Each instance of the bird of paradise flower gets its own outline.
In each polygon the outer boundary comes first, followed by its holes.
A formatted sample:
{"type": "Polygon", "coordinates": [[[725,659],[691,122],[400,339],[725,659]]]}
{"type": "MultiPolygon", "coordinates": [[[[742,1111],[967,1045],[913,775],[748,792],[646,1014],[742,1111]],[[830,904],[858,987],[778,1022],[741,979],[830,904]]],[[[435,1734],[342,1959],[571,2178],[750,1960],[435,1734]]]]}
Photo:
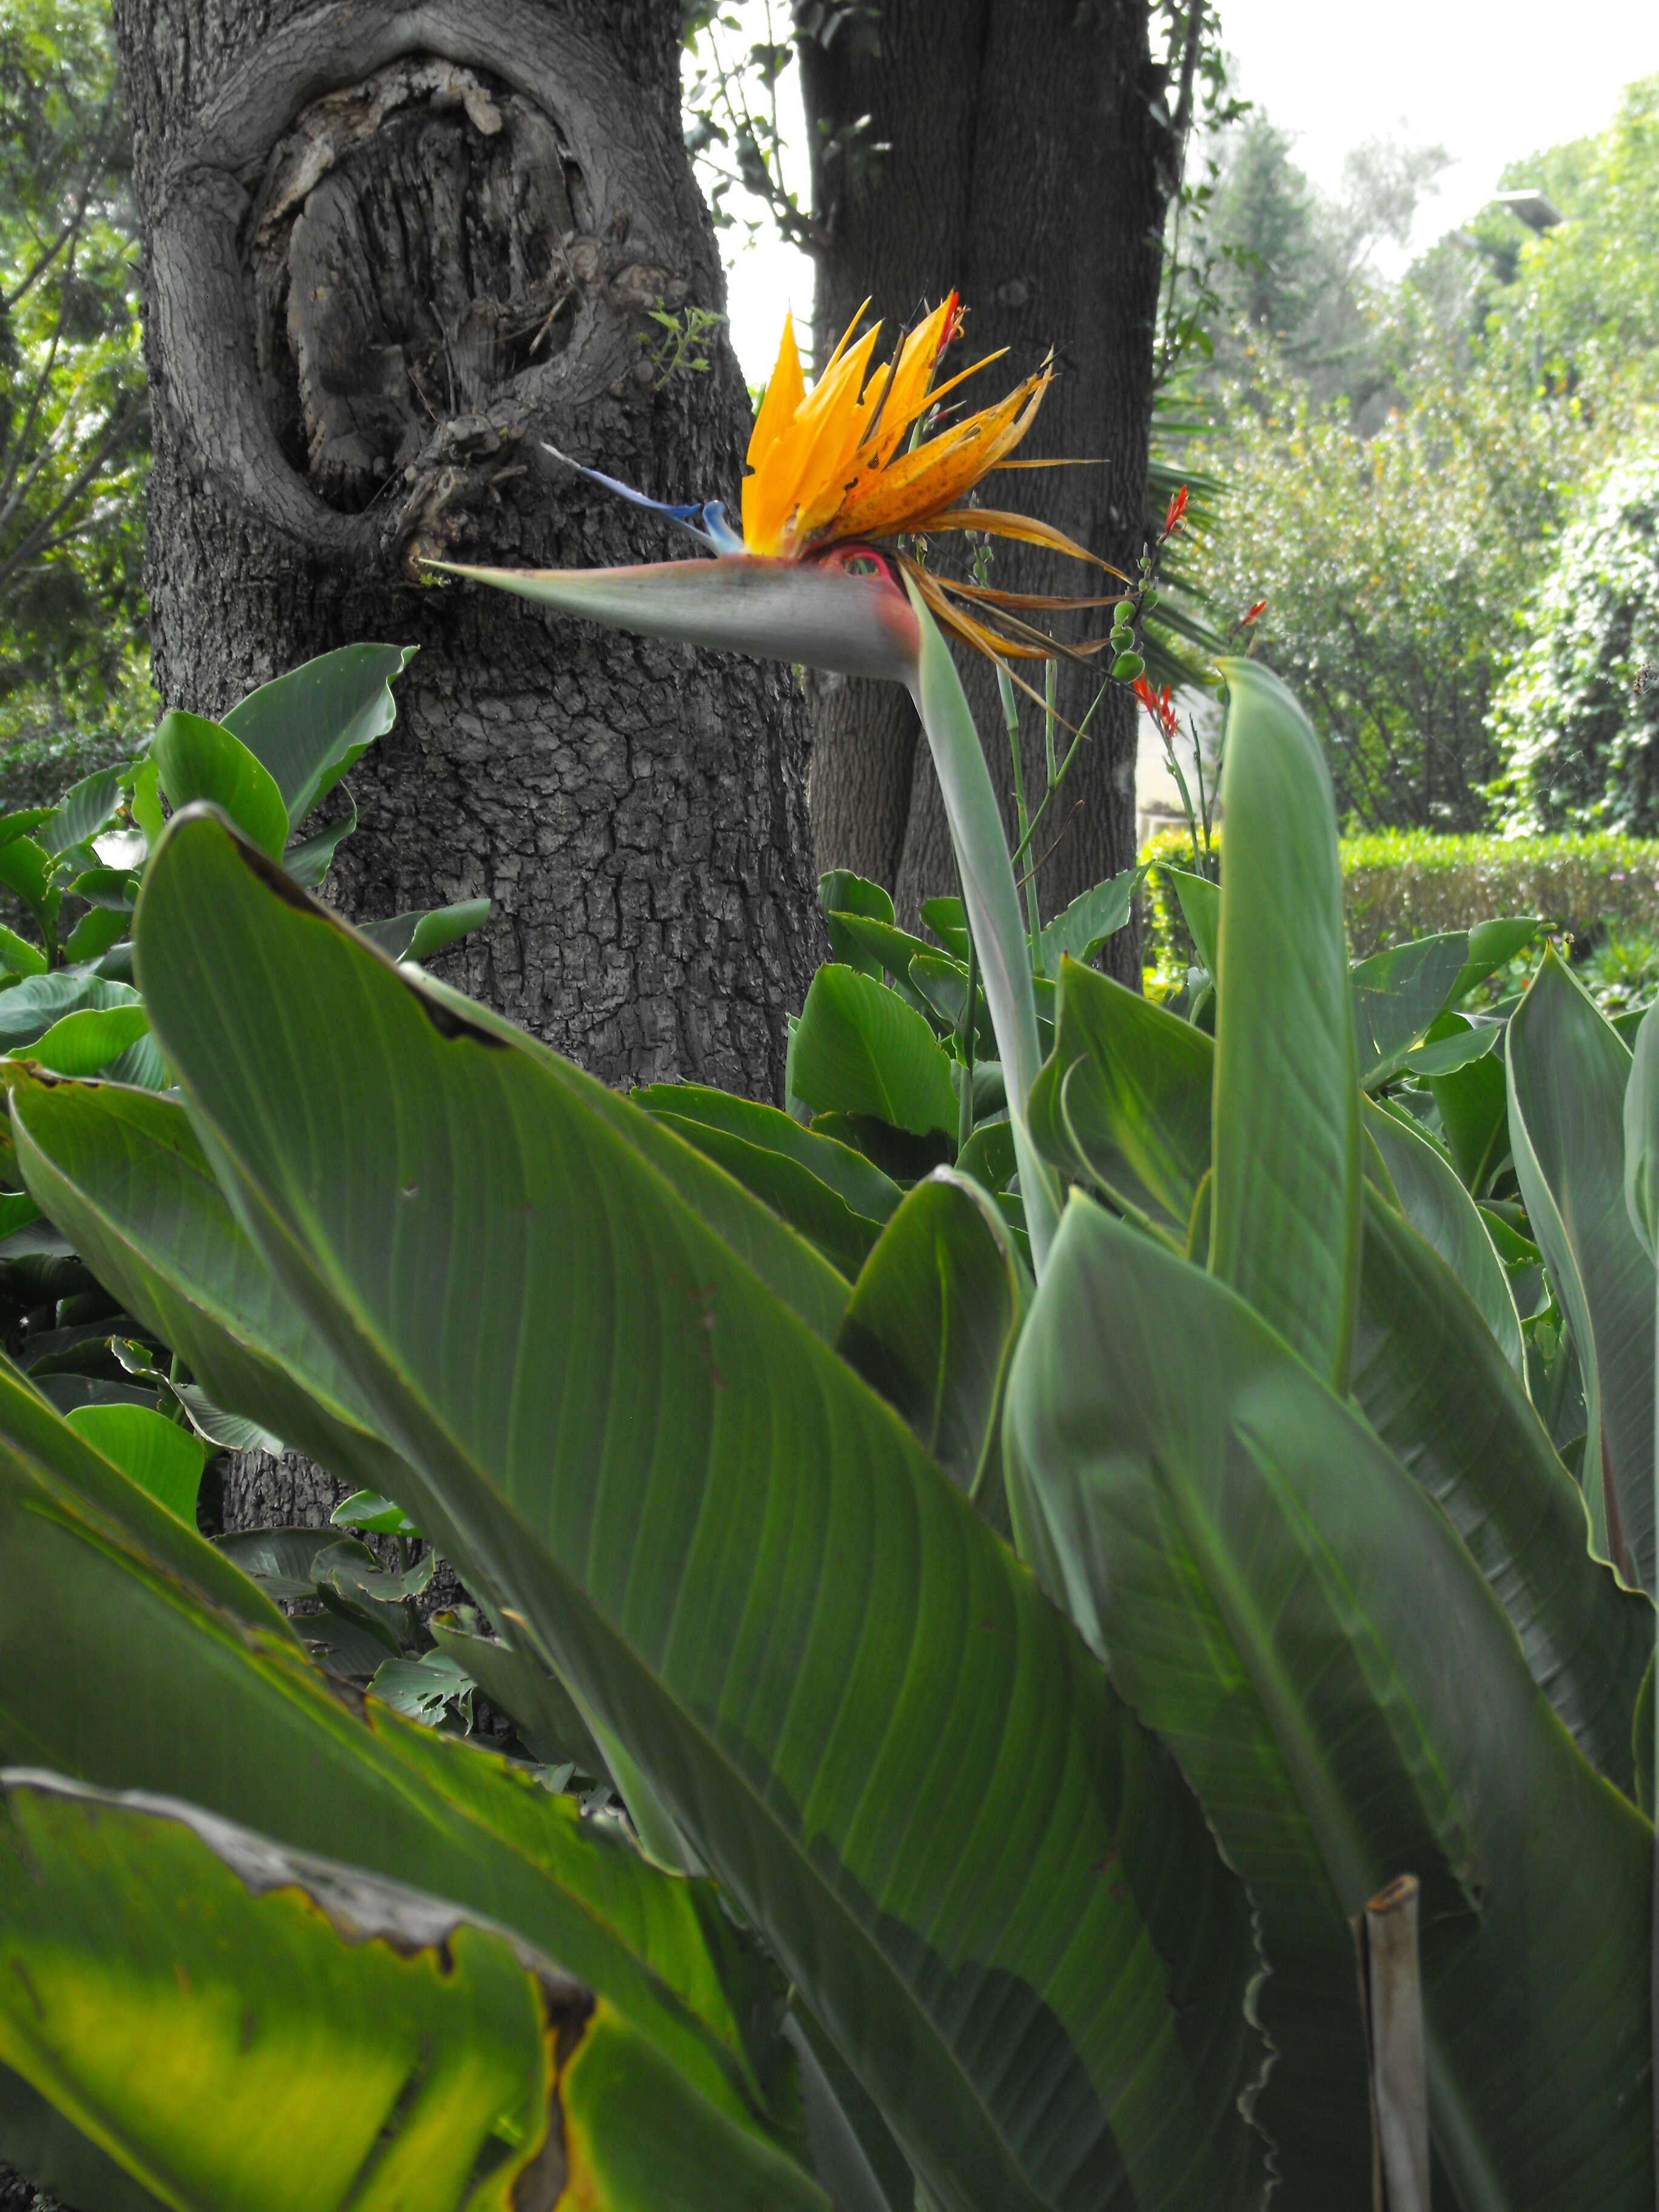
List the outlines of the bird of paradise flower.
{"type": "Polygon", "coordinates": [[[945,799],[990,1014],[1005,1069],[1029,1232],[1039,1267],[1057,1222],[1059,1185],[1028,1139],[1024,1103],[1040,1063],[1030,955],[998,805],[965,696],[940,629],[1000,663],[1097,649],[1057,646],[1030,617],[1111,604],[1116,599],[1018,594],[943,578],[915,556],[920,540],[966,530],[1036,544],[1122,576],[1051,524],[1005,509],[965,504],[987,474],[1004,466],[1030,428],[1054,377],[1051,358],[997,403],[958,418],[941,404],[986,362],[938,384],[939,359],[962,325],[955,291],[898,344],[886,368],[871,370],[879,325],[858,336],[863,310],[809,389],[788,322],[748,449],[738,534],[719,502],[662,503],[586,467],[580,473],[688,532],[712,557],[583,571],[528,571],[431,563],[587,619],[645,634],[904,684],[915,699],[945,799]]]}

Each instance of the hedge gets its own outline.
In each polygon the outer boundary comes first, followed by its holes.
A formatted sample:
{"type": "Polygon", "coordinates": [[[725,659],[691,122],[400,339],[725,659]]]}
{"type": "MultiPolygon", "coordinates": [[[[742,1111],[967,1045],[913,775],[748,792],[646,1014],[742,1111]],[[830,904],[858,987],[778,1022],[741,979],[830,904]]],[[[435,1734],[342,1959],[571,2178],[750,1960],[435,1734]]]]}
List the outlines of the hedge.
{"type": "MultiPolygon", "coordinates": [[[[1512,838],[1395,830],[1345,839],[1340,846],[1351,950],[1357,959],[1408,939],[1503,915],[1537,915],[1583,951],[1604,928],[1635,937],[1659,937],[1659,842],[1607,834],[1512,838]]],[[[1191,847],[1184,834],[1164,830],[1148,842],[1140,858],[1155,865],[1142,905],[1148,985],[1165,989],[1176,984],[1194,955],[1177,904],[1155,866],[1160,860],[1191,868],[1191,847]]]]}

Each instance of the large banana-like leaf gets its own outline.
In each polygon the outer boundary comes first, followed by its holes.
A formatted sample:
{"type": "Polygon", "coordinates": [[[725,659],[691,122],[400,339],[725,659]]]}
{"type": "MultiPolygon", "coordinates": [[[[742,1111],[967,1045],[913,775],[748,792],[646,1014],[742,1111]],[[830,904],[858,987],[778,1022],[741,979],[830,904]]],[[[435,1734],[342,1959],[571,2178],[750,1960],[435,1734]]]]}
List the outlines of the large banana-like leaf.
{"type": "Polygon", "coordinates": [[[337,1357],[276,1282],[226,1203],[179,1100],[110,1085],[57,1082],[27,1073],[11,1079],[12,1124],[21,1173],[106,1286],[182,1358],[214,1406],[250,1419],[362,1488],[399,1498],[460,1567],[476,1596],[488,1603],[492,1595],[434,1495],[379,1436],[359,1391],[337,1357]]]}
{"type": "Polygon", "coordinates": [[[1017,1355],[1006,1425],[1010,1474],[1046,1581],[1103,1655],[1123,1694],[1176,1750],[1260,1910],[1271,1971],[1260,2004],[1280,2057],[1258,2111],[1279,2144],[1280,2203],[1320,2211],[1362,2200],[1369,2171],[1364,2063],[1348,1917],[1392,1877],[1412,1872],[1422,1885],[1422,1963],[1432,2134],[1447,2202],[1486,2212],[1648,2209],[1653,2188],[1647,1996],[1652,1829],[1582,1758],[1529,1674],[1510,1624],[1461,1542],[1362,1421],[1227,1288],[1079,1197],[1072,1203],[1017,1355]]]}
{"type": "Polygon", "coordinates": [[[1121,1205],[1126,1201],[1185,1244],[1195,1194],[1212,1164],[1212,1094],[1215,1050],[1210,1036],[1149,1000],[1074,962],[1063,960],[1060,969],[1055,1048],[1032,1091],[1030,1109],[1034,1137],[1053,1164],[1093,1182],[1121,1205]]]}
{"type": "Polygon", "coordinates": [[[1253,661],[1234,659],[1224,664],[1231,694],[1222,790],[1227,830],[1218,958],[1211,1266],[1340,1389],[1345,1387],[1358,1282],[1360,1179],[1356,1048],[1334,801],[1318,737],[1284,684],[1253,661]]]}
{"type": "Polygon", "coordinates": [[[1590,1551],[1585,1505],[1500,1347],[1457,1280],[1408,1222],[1367,1189],[1362,1288],[1350,1389],[1371,1425],[1422,1489],[1442,1507],[1511,1618],[1534,1674],[1589,1761],[1634,1799],[1633,1728],[1637,1700],[1655,1640],[1654,1608],[1644,1595],[1627,1589],[1590,1551]]]}
{"type": "Polygon", "coordinates": [[[1444,1155],[1403,1115],[1390,1112],[1366,1102],[1363,1127],[1380,1152],[1405,1217],[1439,1254],[1469,1294],[1510,1365],[1525,1387],[1525,1351],[1515,1297],[1482,1214],[1444,1155]]]}
{"type": "Polygon", "coordinates": [[[489,1755],[407,1721],[376,1701],[346,1703],[303,1658],[292,1630],[250,1581],[107,1463],[16,1377],[0,1368],[0,1759],[52,1765],[102,1787],[155,1789],[255,1826],[286,1844],[348,1859],[506,1921],[604,1993],[700,2091],[737,2120],[765,2105],[776,2047],[744,2043],[759,1990],[712,1892],[659,1875],[619,1839],[576,1820],[573,1800],[554,1798],[489,1755]]]}
{"type": "Polygon", "coordinates": [[[223,725],[263,763],[277,787],[293,831],[374,739],[387,733],[396,719],[396,706],[390,687],[413,658],[416,648],[360,642],[313,659],[254,690],[226,714],[223,725]]]}
{"type": "Polygon", "coordinates": [[[889,1409],[697,1214],[632,1136],[643,1115],[380,957],[205,813],[176,818],[149,872],[138,916],[139,962],[151,1012],[208,1150],[284,1284],[338,1346],[386,1436],[443,1496],[469,1550],[594,1717],[625,1745],[695,1850],[759,1925],[940,2202],[949,2208],[1217,2207],[1246,2197],[1259,2152],[1238,2106],[1258,2068],[1243,2005],[1255,1959],[1247,1906],[1168,1755],[1127,1717],[1085,1645],[889,1409]]]}
{"type": "MultiPolygon", "coordinates": [[[[1411,1173],[1415,1155],[1400,1152],[1406,1200],[1422,1209],[1412,1227],[1370,1188],[1351,1388],[1362,1411],[1419,1486],[1444,1510],[1509,1612],[1536,1677],[1590,1760],[1626,1789],[1631,1785],[1630,1716],[1653,1632],[1651,1610],[1588,1552],[1583,1505],[1485,1318],[1443,1261],[1414,1230],[1423,1219],[1455,1243],[1468,1230],[1455,1207],[1475,1211],[1464,1192],[1454,1200],[1438,1180],[1429,1187],[1431,1208],[1411,1173]]],[[[1130,1168],[1141,1203],[1170,1225],[1187,1218],[1197,1197],[1209,1152],[1212,1042],[1200,1031],[1097,973],[1067,963],[1062,970],[1056,1048],[1033,1094],[1033,1124],[1061,1162],[1109,1192],[1130,1168]]]]}
{"type": "Polygon", "coordinates": [[[1031,1279],[992,1200],[966,1176],[942,1168],[908,1194],[890,1218],[859,1276],[837,1340],[837,1351],[903,1416],[930,1455],[1004,1534],[1009,1527],[1000,1453],[1001,1411],[1012,1356],[1032,1293],[1031,1279]]]}
{"type": "Polygon", "coordinates": [[[1630,1051],[1552,951],[1547,951],[1508,1030],[1507,1073],[1510,1144],[1529,1221],[1571,1328],[1583,1378],[1588,1421],[1582,1476],[1597,1547],[1632,1583],[1655,1591],[1655,1271],[1627,1212],[1624,1188],[1624,1100],[1632,1066],[1630,1051]]]}
{"type": "Polygon", "coordinates": [[[0,1781],[0,2056],[176,2212],[547,2212],[569,2201],[604,2212],[704,2212],[826,2206],[817,2187],[773,2147],[726,2127],[644,2036],[520,1936],[455,1905],[328,1860],[285,1850],[261,1835],[165,1796],[95,1791],[43,1772],[9,1768],[0,1781]]]}

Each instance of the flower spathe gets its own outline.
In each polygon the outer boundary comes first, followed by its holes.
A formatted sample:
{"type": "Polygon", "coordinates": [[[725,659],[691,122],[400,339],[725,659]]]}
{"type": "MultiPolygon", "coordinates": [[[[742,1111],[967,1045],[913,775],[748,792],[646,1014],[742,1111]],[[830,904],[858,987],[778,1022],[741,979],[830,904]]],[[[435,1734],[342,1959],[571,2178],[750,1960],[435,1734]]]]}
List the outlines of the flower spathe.
{"type": "Polygon", "coordinates": [[[933,410],[962,379],[934,384],[940,356],[961,320],[954,294],[902,341],[886,368],[868,374],[877,331],[855,337],[856,323],[810,392],[788,330],[751,439],[739,537],[715,502],[670,506],[569,462],[613,493],[657,513],[696,539],[708,557],[586,570],[530,571],[428,563],[616,629],[897,682],[910,690],[938,772],[998,1053],[1007,1074],[1009,1114],[1034,1261],[1040,1271],[1059,1217],[1059,1182],[1030,1139],[1024,1103],[1041,1060],[1026,932],[988,768],[942,628],[993,656],[1048,656],[1063,650],[1026,621],[1027,612],[1109,605],[1097,599],[1050,599],[945,581],[895,541],[959,529],[1019,538],[1091,562],[1097,558],[1048,525],[1027,516],[962,504],[1024,436],[1053,374],[1047,363],[996,405],[943,424],[933,410]]]}
{"type": "Polygon", "coordinates": [[[939,362],[962,326],[963,309],[954,292],[902,339],[890,363],[871,368],[880,325],[858,335],[862,309],[815,384],[808,388],[788,319],[748,449],[738,535],[719,501],[674,504],[653,499],[550,448],[556,458],[617,496],[664,516],[744,580],[739,595],[707,575],[700,586],[679,573],[688,563],[609,572],[462,571],[602,620],[626,620],[605,578],[639,611],[660,595],[661,618],[632,623],[672,636],[692,612],[724,608],[713,635],[696,619],[697,643],[720,642],[855,674],[890,673],[894,638],[909,622],[908,583],[951,634],[1000,661],[1078,653],[1079,647],[1057,646],[1030,618],[1112,604],[1110,598],[1018,594],[947,577],[917,557],[920,540],[957,530],[1016,538],[1120,574],[1048,522],[1000,508],[967,505],[985,476],[1000,466],[1050,466],[1008,459],[1030,428],[1054,374],[1048,361],[1000,401],[963,416],[942,402],[998,355],[938,383],[939,362]],[[868,637],[842,626],[865,606],[868,637]],[[832,582],[862,584],[866,595],[835,589],[832,582]],[[821,620],[810,608],[815,594],[823,602],[821,620]]]}

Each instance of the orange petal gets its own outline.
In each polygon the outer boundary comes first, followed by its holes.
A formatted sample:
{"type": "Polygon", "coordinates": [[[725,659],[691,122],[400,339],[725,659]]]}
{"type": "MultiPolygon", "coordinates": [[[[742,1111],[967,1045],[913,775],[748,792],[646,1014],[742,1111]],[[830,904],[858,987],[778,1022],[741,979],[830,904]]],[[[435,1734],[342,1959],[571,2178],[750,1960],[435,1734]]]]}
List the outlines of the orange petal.
{"type": "Polygon", "coordinates": [[[837,536],[880,536],[922,526],[925,516],[947,507],[975,486],[1011,440],[1023,434],[1042,392],[1038,380],[1030,380],[993,408],[987,409],[898,458],[848,498],[836,520],[837,536]]]}
{"type": "Polygon", "coordinates": [[[1032,518],[989,508],[963,508],[936,514],[915,527],[934,532],[954,529],[972,530],[1037,544],[1092,564],[1127,582],[1122,573],[1052,526],[1032,518]]]}
{"type": "Polygon", "coordinates": [[[805,396],[805,385],[791,318],[786,315],[779,352],[772,378],[764,392],[746,455],[746,465],[751,470],[757,469],[797,412],[805,396]]]}

